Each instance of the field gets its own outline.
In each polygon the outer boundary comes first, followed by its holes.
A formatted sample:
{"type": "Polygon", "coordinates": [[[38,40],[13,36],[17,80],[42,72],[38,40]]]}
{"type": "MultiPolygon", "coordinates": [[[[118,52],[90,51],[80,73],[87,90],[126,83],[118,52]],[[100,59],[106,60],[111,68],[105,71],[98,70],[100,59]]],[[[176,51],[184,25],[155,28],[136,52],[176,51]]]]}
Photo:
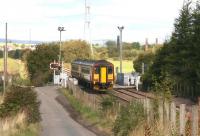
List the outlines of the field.
{"type": "MultiPolygon", "coordinates": [[[[8,66],[7,70],[8,68],[8,73],[11,74],[21,74],[19,75],[23,78],[26,78],[27,74],[26,72],[24,63],[20,60],[16,60],[14,59],[8,58],[7,62],[8,62],[7,66],[8,66]]],[[[4,72],[3,71],[4,66],[3,68],[4,61],[3,63],[3,58],[1,58],[0,61],[0,72],[4,72]]]]}
{"type": "MultiPolygon", "coordinates": [[[[127,60],[123,60],[122,63],[122,72],[127,73],[133,72],[134,70],[133,65],[133,61],[127,60]]],[[[120,61],[112,60],[113,59],[108,59],[108,61],[112,63],[114,65],[115,69],[116,72],[116,68],[117,66],[120,71],[120,61]]]]}

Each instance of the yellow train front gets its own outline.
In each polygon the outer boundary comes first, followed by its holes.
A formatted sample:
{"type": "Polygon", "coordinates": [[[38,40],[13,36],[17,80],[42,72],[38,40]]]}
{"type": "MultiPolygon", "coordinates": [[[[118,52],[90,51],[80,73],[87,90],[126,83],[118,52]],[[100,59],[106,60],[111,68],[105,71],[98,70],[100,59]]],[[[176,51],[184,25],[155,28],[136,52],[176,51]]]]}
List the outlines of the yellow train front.
{"type": "Polygon", "coordinates": [[[78,79],[79,83],[81,83],[86,86],[95,90],[101,90],[106,89],[110,90],[113,88],[114,78],[114,68],[113,64],[105,60],[76,60],[71,63],[71,74],[74,78],[78,79]]]}

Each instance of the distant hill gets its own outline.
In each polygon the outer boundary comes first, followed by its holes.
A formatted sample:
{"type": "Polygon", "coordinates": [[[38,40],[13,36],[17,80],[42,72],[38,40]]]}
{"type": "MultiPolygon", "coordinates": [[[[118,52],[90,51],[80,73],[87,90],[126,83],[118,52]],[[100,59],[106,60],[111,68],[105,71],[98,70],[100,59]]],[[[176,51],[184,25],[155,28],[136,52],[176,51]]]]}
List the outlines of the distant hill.
{"type": "MultiPolygon", "coordinates": [[[[26,40],[18,40],[12,39],[8,39],[9,44],[11,41],[11,43],[22,44],[30,44],[30,41],[26,40]]],[[[37,44],[42,43],[45,41],[31,41],[31,44],[37,44]]],[[[5,41],[5,39],[1,39],[0,37],[0,43],[4,43],[5,41]]]]}

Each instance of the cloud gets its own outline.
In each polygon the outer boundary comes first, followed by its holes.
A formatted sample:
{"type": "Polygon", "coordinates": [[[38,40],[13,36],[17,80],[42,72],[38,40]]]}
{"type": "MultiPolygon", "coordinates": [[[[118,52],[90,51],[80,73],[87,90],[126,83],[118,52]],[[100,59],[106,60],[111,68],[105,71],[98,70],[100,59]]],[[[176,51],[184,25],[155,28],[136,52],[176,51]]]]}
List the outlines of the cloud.
{"type": "MultiPolygon", "coordinates": [[[[173,28],[174,19],[179,16],[178,15],[183,3],[183,0],[137,0],[92,0],[88,0],[90,4],[91,8],[91,36],[93,40],[106,39],[115,39],[119,32],[117,29],[117,25],[124,25],[125,27],[123,34],[123,39],[129,41],[138,41],[143,42],[146,37],[149,37],[150,41],[153,41],[157,37],[163,40],[166,36],[170,34],[173,28]]],[[[67,31],[63,33],[63,39],[68,39],[83,38],[84,22],[84,0],[19,0],[15,1],[11,0],[1,1],[0,18],[1,22],[9,22],[9,34],[10,38],[19,39],[24,39],[28,38],[28,32],[31,28],[32,35],[32,39],[37,40],[58,40],[58,35],[57,28],[60,24],[66,27],[67,31]]],[[[0,37],[4,37],[4,24],[0,23],[0,37]]]]}

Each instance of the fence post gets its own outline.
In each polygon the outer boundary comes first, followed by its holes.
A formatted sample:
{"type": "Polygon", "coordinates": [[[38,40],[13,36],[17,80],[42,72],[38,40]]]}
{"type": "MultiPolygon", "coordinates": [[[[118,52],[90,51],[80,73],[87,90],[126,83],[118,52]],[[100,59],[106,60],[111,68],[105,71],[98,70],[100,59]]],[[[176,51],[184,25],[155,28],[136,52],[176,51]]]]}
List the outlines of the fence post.
{"type": "Polygon", "coordinates": [[[192,106],[192,136],[198,136],[198,106],[192,106]]]}
{"type": "Polygon", "coordinates": [[[186,114],[185,109],[185,104],[181,104],[180,107],[180,135],[186,136],[185,135],[185,122],[186,124],[185,117],[186,114]]]}
{"type": "Polygon", "coordinates": [[[172,102],[171,105],[171,111],[170,109],[171,113],[170,116],[171,124],[171,128],[175,130],[176,130],[176,107],[174,102],[172,102]]]}
{"type": "Polygon", "coordinates": [[[161,101],[159,101],[159,122],[163,127],[163,102],[161,101]]]}
{"type": "Polygon", "coordinates": [[[165,111],[165,116],[166,114],[165,121],[165,125],[167,123],[168,125],[169,121],[169,103],[165,101],[164,105],[165,111]]]}
{"type": "Polygon", "coordinates": [[[150,99],[146,98],[146,106],[147,116],[147,120],[148,124],[150,124],[151,116],[150,114],[151,110],[150,99]]]}

